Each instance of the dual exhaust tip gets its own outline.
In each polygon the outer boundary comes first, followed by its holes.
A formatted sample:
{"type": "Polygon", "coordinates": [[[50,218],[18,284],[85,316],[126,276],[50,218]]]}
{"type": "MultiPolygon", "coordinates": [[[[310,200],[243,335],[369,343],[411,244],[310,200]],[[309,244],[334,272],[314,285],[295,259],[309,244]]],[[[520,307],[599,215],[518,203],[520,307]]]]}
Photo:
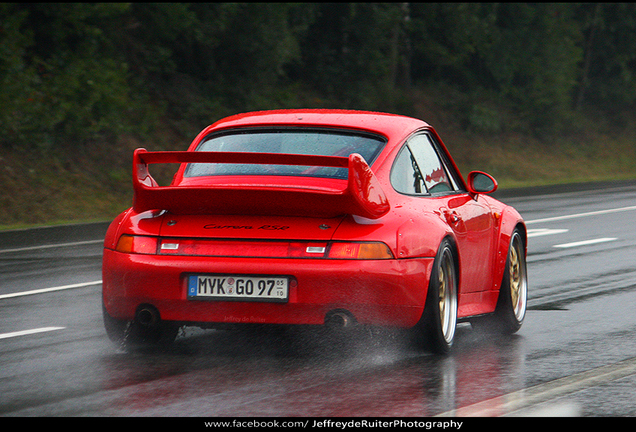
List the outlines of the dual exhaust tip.
{"type": "MultiPolygon", "coordinates": [[[[335,310],[328,313],[325,318],[325,325],[330,328],[334,329],[351,327],[355,325],[356,322],[354,317],[347,311],[343,310],[335,310]]],[[[154,306],[148,305],[141,305],[138,309],[135,316],[135,321],[144,327],[153,327],[157,325],[161,322],[160,313],[154,306]]]]}

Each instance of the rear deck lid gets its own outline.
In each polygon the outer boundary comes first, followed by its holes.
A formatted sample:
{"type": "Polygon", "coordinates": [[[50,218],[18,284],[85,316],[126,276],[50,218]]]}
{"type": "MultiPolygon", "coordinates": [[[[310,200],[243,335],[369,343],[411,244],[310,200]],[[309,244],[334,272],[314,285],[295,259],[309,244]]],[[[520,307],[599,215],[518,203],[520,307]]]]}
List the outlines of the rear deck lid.
{"type": "Polygon", "coordinates": [[[160,233],[161,237],[180,238],[196,238],[203,239],[207,238],[228,239],[262,239],[293,240],[297,239],[313,241],[329,241],[344,217],[328,218],[284,217],[276,216],[214,215],[189,215],[167,214],[163,220],[160,233]]]}
{"type": "Polygon", "coordinates": [[[226,216],[182,215],[174,215],[166,214],[163,221],[158,247],[158,252],[163,255],[207,256],[224,257],[294,258],[321,258],[325,256],[330,241],[342,218],[321,218],[226,216]]]}

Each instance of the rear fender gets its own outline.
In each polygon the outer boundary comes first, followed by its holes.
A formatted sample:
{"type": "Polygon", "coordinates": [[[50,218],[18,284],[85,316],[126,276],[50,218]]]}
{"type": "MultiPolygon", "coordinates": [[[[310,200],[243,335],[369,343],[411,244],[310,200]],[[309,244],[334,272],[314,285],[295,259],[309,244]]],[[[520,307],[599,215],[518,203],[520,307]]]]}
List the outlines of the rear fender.
{"type": "Polygon", "coordinates": [[[104,247],[110,249],[115,249],[117,242],[122,234],[140,235],[155,236],[159,235],[164,212],[158,211],[147,211],[138,213],[131,208],[117,216],[108,228],[105,236],[104,247]]]}
{"type": "Polygon", "coordinates": [[[104,247],[110,249],[114,249],[117,243],[121,229],[123,221],[127,218],[129,213],[130,213],[131,209],[129,209],[119,214],[113,221],[112,221],[107,230],[105,236],[104,243],[104,247]]]}
{"type": "Polygon", "coordinates": [[[497,240],[495,265],[494,272],[494,289],[499,291],[503,278],[512,234],[515,229],[519,228],[524,242],[524,246],[527,256],[527,233],[526,226],[520,214],[513,207],[504,207],[499,214],[500,222],[498,228],[499,235],[497,240]]]}
{"type": "Polygon", "coordinates": [[[441,218],[433,214],[429,217],[410,218],[398,228],[396,236],[396,257],[401,259],[404,258],[435,257],[439,246],[444,238],[452,235],[451,231],[441,218]]]}

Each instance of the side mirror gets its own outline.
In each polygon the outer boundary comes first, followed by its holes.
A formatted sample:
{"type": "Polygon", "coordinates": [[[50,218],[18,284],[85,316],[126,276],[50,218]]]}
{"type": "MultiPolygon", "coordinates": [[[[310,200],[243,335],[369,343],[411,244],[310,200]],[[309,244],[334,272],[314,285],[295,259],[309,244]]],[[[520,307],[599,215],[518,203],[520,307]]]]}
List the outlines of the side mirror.
{"type": "Polygon", "coordinates": [[[490,175],[486,173],[478,171],[473,171],[468,174],[467,183],[468,189],[470,193],[474,195],[479,194],[486,194],[494,192],[497,189],[498,185],[495,179],[490,175]]]}

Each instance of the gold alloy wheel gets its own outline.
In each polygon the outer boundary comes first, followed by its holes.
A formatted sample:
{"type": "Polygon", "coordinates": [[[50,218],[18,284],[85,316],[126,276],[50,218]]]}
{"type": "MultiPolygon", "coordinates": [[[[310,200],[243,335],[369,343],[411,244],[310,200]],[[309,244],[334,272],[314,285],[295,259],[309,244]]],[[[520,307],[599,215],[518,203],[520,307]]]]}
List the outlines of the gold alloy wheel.
{"type": "Polygon", "coordinates": [[[456,324],[456,308],[455,283],[452,258],[449,250],[445,250],[442,259],[439,272],[438,304],[441,328],[443,336],[446,342],[453,341],[456,324]]]}
{"type": "Polygon", "coordinates": [[[521,249],[523,246],[520,238],[518,234],[515,234],[512,241],[510,250],[509,263],[510,291],[513,310],[515,316],[518,320],[522,319],[525,314],[525,306],[527,291],[527,287],[526,270],[522,260],[523,249],[521,249]]]}
{"type": "Polygon", "coordinates": [[[519,296],[520,276],[519,265],[519,258],[516,247],[511,248],[510,261],[510,278],[511,294],[512,302],[516,310],[516,305],[518,304],[519,296]]]}

